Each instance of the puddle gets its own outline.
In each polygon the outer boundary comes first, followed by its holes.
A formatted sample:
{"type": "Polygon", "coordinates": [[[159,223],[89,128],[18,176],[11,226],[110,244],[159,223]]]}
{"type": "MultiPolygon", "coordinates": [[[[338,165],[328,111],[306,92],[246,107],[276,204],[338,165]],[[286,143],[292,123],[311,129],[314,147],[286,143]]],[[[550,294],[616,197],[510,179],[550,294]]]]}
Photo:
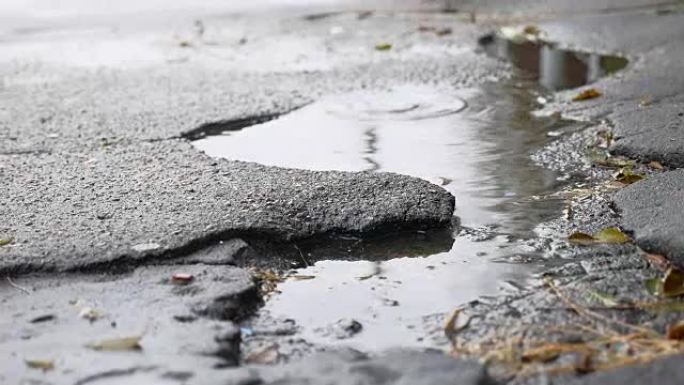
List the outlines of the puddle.
{"type": "Polygon", "coordinates": [[[617,72],[627,66],[628,60],[622,57],[577,51],[560,49],[554,44],[542,41],[518,40],[507,39],[497,34],[491,34],[480,39],[480,44],[488,54],[507,60],[530,74],[538,81],[540,85],[549,90],[560,90],[582,86],[593,82],[604,76],[617,72]]]}
{"type": "MultiPolygon", "coordinates": [[[[529,155],[549,141],[549,132],[577,129],[573,124],[550,117],[533,117],[530,112],[538,106],[535,101],[540,96],[531,84],[499,84],[482,88],[451,91],[415,86],[404,86],[385,91],[363,91],[329,97],[278,118],[245,128],[202,138],[193,142],[196,147],[212,156],[278,166],[316,170],[389,171],[421,177],[444,187],[456,196],[456,213],[463,227],[455,232],[452,247],[425,248],[423,253],[396,246],[379,258],[371,253],[361,261],[326,260],[326,251],[316,253],[313,266],[297,270],[296,274],[316,278],[286,281],[278,286],[279,293],[268,300],[261,313],[270,319],[285,318],[294,320],[304,339],[313,344],[347,344],[363,350],[375,350],[400,346],[438,346],[438,342],[424,339],[426,325],[432,315],[447,313],[462,304],[484,295],[492,295],[524,285],[537,263],[501,263],[539,260],[547,246],[535,239],[534,229],[537,224],[558,215],[563,202],[544,197],[560,188],[559,175],[534,164],[529,155]],[[354,338],[343,339],[328,330],[344,318],[359,321],[364,327],[354,338]]],[[[312,256],[304,249],[305,259],[312,256]]]]}

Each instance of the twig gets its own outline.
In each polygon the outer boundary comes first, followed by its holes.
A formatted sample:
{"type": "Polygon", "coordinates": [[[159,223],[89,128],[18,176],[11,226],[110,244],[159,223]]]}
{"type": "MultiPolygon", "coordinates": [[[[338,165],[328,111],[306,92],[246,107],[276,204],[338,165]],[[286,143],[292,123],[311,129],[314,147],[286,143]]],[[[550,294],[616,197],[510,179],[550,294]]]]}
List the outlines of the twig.
{"type": "Polygon", "coordinates": [[[305,267],[309,267],[310,265],[308,261],[307,261],[299,247],[295,244],[293,244],[294,247],[298,252],[301,258],[305,265],[305,267]]]}
{"type": "Polygon", "coordinates": [[[31,292],[27,289],[14,283],[10,277],[11,276],[7,276],[6,279],[10,286],[14,288],[27,294],[27,295],[31,295],[31,292]]]}

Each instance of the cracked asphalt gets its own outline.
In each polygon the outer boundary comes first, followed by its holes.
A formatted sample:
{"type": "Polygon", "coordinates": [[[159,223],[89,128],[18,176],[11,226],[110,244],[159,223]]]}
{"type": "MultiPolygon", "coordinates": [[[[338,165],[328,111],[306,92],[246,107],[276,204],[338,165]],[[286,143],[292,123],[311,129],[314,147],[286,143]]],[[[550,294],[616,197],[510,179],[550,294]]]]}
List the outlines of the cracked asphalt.
{"type": "MultiPolygon", "coordinates": [[[[0,379],[2,383],[80,384],[91,383],[237,383],[485,384],[503,382],[494,369],[489,372],[471,356],[455,359],[423,352],[382,353],[373,358],[353,352],[336,352],[281,366],[220,369],[240,362],[240,322],[260,303],[256,285],[246,269],[234,266],[237,259],[258,258],[258,240],[291,241],[334,235],[361,235],[449,227],[454,213],[454,198],[442,188],[413,177],[384,173],[310,172],[213,159],[197,151],[182,135],[202,126],[289,111],[332,93],[413,83],[462,89],[511,77],[511,66],[477,52],[476,39],[499,24],[536,24],[548,40],[583,50],[624,54],[631,62],[627,69],[590,86],[604,91],[602,97],[579,103],[570,101],[578,90],[557,92],[544,110],[589,123],[591,129],[560,140],[577,155],[597,127],[613,131],[610,152],[643,162],[659,161],[665,170],[651,170],[647,178],[616,192],[598,192],[575,204],[575,218],[550,224],[564,231],[592,231],[604,225],[619,225],[635,238],[634,246],[559,249],[566,263],[545,273],[578,302],[587,291],[608,292],[617,297],[648,300],[641,282],[661,272],[643,258],[643,251],[661,254],[676,265],[684,258],[682,239],[682,144],[684,81],[682,74],[684,11],[680,2],[631,2],[594,1],[555,8],[546,2],[526,1],[514,9],[497,1],[483,3],[447,2],[447,8],[463,12],[382,12],[362,17],[355,11],[307,19],[297,12],[263,14],[191,10],[160,21],[152,12],[121,22],[100,16],[71,25],[71,18],[47,20],[48,30],[0,29],[0,89],[0,238],[9,242],[0,247],[1,294],[0,379]],[[142,352],[89,352],[83,345],[98,339],[142,334],[142,352]],[[446,36],[415,33],[424,24],[449,26],[453,32],[446,36]],[[40,371],[21,362],[52,359],[56,369],[40,371]],[[95,322],[79,316],[86,305],[102,314],[95,322]],[[191,284],[175,284],[168,279],[178,273],[193,275],[191,284]],[[375,44],[396,41],[390,53],[375,51],[375,44]],[[330,33],[331,18],[346,34],[330,33]],[[31,322],[47,315],[46,322],[31,322]]],[[[541,285],[517,294],[467,305],[474,318],[458,340],[480,343],[506,325],[504,339],[522,332],[550,340],[548,326],[584,321],[571,312],[550,310],[559,298],[541,285]]],[[[643,379],[677,385],[682,374],[676,358],[584,376],[577,383],[642,383],[643,379]]],[[[652,326],[661,333],[682,314],[676,310],[663,315],[606,312],[609,317],[652,326]]],[[[505,380],[520,383],[569,383],[569,377],[549,378],[545,375],[505,380]]],[[[610,178],[609,174],[582,169],[597,186],[610,178]]],[[[13,18],[17,24],[40,24],[40,18],[13,18]]]]}

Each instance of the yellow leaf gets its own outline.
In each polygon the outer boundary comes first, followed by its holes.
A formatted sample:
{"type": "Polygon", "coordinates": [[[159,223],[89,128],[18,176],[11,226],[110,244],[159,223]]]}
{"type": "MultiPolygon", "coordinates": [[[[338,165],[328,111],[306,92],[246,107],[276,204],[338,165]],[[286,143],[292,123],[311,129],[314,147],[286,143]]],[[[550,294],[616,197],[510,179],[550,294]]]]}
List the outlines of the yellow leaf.
{"type": "Polygon", "coordinates": [[[575,232],[568,237],[568,241],[572,244],[581,245],[590,245],[596,243],[596,240],[592,235],[580,232],[575,232]]]}
{"type": "Polygon", "coordinates": [[[380,43],[375,46],[375,49],[379,51],[387,51],[391,49],[392,49],[392,44],[386,43],[380,43]]]}
{"type": "Polygon", "coordinates": [[[13,242],[13,238],[0,238],[0,246],[4,246],[9,244],[13,242]]]}
{"type": "Polygon", "coordinates": [[[615,244],[622,244],[630,242],[630,238],[625,234],[618,228],[614,227],[611,227],[604,229],[594,235],[595,240],[600,243],[615,244]]]}
{"type": "Polygon", "coordinates": [[[572,99],[572,101],[583,101],[593,99],[601,96],[602,94],[600,91],[594,88],[590,88],[581,92],[572,99]]]}

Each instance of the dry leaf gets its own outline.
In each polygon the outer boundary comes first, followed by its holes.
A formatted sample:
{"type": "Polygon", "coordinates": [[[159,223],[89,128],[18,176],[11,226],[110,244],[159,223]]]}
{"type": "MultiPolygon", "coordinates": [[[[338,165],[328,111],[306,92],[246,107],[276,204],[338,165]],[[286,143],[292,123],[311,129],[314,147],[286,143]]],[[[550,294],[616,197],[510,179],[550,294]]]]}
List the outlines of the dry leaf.
{"type": "Polygon", "coordinates": [[[598,90],[594,88],[590,88],[581,92],[572,99],[572,101],[583,101],[593,99],[602,96],[602,93],[598,90]]]}
{"type": "Polygon", "coordinates": [[[644,253],[644,256],[647,261],[652,264],[664,270],[670,267],[671,263],[668,258],[663,255],[657,254],[648,253],[644,253]]]}
{"type": "Polygon", "coordinates": [[[670,268],[666,273],[662,281],[662,294],[667,297],[671,297],[678,296],[684,294],[684,274],[679,270],[675,268],[670,268]]]}
{"type": "Polygon", "coordinates": [[[26,359],[25,361],[26,365],[30,368],[36,369],[40,369],[44,371],[46,371],[54,369],[54,361],[52,360],[32,360],[26,359]]]}
{"type": "Polygon", "coordinates": [[[103,340],[89,344],[86,346],[92,349],[100,351],[114,351],[135,350],[139,350],[142,348],[140,342],[143,336],[135,336],[129,337],[103,340]]]}
{"type": "Polygon", "coordinates": [[[680,321],[676,323],[668,326],[667,331],[667,337],[668,339],[677,340],[683,340],[684,338],[684,321],[680,321]]]}

